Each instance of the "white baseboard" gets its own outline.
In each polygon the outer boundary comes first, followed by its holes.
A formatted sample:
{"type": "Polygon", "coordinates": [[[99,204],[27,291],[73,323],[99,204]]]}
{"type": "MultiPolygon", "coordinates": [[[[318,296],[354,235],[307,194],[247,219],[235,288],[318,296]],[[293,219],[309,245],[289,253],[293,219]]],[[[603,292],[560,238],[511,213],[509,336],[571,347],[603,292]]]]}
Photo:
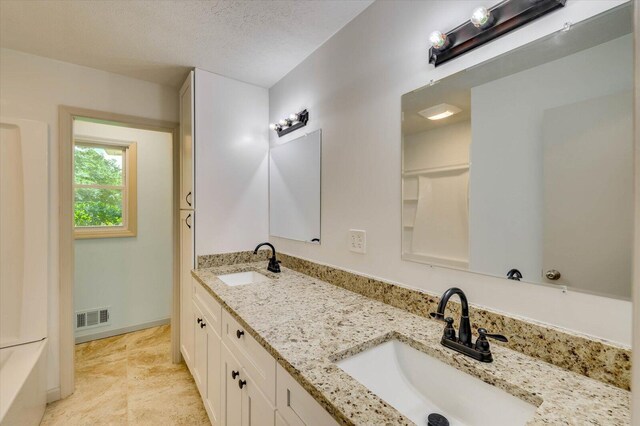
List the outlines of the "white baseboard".
{"type": "Polygon", "coordinates": [[[61,394],[60,387],[58,387],[47,390],[47,403],[55,402],[56,401],[61,399],[61,394]]]}
{"type": "Polygon", "coordinates": [[[112,330],[105,331],[88,335],[80,336],[75,338],[75,343],[77,344],[86,342],[105,338],[123,334],[163,325],[170,323],[170,318],[163,319],[145,323],[112,330]]]}

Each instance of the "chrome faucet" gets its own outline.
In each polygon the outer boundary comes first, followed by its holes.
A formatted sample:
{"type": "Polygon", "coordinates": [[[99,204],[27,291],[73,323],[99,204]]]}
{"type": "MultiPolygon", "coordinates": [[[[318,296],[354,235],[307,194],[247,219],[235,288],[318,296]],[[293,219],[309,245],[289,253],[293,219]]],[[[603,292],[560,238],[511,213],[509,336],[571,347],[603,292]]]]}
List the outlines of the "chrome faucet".
{"type": "Polygon", "coordinates": [[[487,338],[491,338],[503,342],[509,341],[505,336],[497,334],[489,334],[486,329],[482,328],[478,329],[479,336],[473,345],[472,340],[471,325],[469,317],[469,308],[466,296],[461,289],[454,287],[445,291],[441,298],[436,312],[429,315],[434,318],[445,322],[446,324],[441,341],[442,345],[452,349],[483,362],[492,362],[492,356],[487,338]],[[459,295],[462,310],[459,329],[457,338],[456,331],[453,325],[453,318],[444,316],[446,306],[452,295],[459,295]]]}
{"type": "Polygon", "coordinates": [[[281,262],[276,259],[276,251],[274,247],[271,243],[265,242],[263,242],[256,247],[254,251],[254,255],[258,253],[258,251],[261,247],[266,245],[267,246],[271,248],[272,252],[272,256],[269,260],[269,264],[268,265],[267,270],[275,273],[279,273],[281,272],[279,263],[281,262]]]}

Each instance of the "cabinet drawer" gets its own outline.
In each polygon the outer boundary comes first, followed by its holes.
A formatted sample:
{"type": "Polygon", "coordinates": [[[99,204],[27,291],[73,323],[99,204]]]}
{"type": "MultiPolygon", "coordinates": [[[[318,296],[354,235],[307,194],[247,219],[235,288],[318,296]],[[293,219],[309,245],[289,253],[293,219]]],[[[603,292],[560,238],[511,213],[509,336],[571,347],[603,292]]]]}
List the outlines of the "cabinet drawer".
{"type": "Polygon", "coordinates": [[[194,278],[192,278],[194,290],[194,299],[196,300],[204,314],[208,320],[208,326],[220,336],[221,335],[222,325],[221,317],[222,309],[220,303],[214,299],[202,285],[194,278]]]}
{"type": "Polygon", "coordinates": [[[277,412],[289,426],[319,426],[338,425],[331,415],[281,366],[277,364],[277,412]]]}
{"type": "Polygon", "coordinates": [[[253,337],[249,335],[243,327],[225,310],[222,315],[222,339],[226,343],[230,350],[239,360],[246,372],[260,389],[264,395],[272,405],[275,405],[275,399],[276,361],[253,337]]]}

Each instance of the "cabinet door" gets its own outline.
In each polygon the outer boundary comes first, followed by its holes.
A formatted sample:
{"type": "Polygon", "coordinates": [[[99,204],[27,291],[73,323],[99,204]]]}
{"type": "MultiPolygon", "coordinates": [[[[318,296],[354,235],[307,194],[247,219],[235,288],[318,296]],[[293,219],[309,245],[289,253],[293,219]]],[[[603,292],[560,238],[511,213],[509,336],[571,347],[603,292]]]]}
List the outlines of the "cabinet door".
{"type": "Polygon", "coordinates": [[[205,317],[207,324],[206,328],[207,332],[207,390],[206,403],[211,421],[213,425],[217,425],[221,424],[220,406],[221,404],[221,340],[213,327],[211,327],[212,321],[206,314],[205,317]]]}
{"type": "Polygon", "coordinates": [[[241,374],[246,383],[243,387],[242,398],[242,426],[275,426],[275,410],[257,386],[251,381],[251,377],[246,375],[244,369],[241,374]]]}
{"type": "Polygon", "coordinates": [[[284,419],[278,410],[276,410],[275,415],[275,426],[289,426],[287,422],[284,419]]]}
{"type": "Polygon", "coordinates": [[[326,410],[294,379],[282,366],[278,364],[277,369],[277,415],[283,418],[278,420],[286,425],[297,426],[337,426],[338,424],[326,410]]]}
{"type": "Polygon", "coordinates": [[[221,424],[225,426],[238,426],[242,424],[242,391],[239,387],[241,368],[239,363],[224,344],[221,345],[221,387],[221,424]]]}
{"type": "Polygon", "coordinates": [[[193,372],[194,379],[203,399],[206,399],[207,395],[207,340],[206,321],[199,307],[193,302],[193,307],[195,328],[195,332],[193,372]]]}
{"type": "Polygon", "coordinates": [[[180,209],[195,209],[194,190],[194,94],[194,73],[192,70],[180,91],[180,209]]]}
{"type": "Polygon", "coordinates": [[[193,313],[193,285],[191,277],[191,271],[194,267],[194,240],[193,236],[194,222],[194,211],[180,211],[180,297],[181,301],[180,306],[180,346],[183,357],[189,369],[193,370],[193,358],[195,325],[193,313]]]}

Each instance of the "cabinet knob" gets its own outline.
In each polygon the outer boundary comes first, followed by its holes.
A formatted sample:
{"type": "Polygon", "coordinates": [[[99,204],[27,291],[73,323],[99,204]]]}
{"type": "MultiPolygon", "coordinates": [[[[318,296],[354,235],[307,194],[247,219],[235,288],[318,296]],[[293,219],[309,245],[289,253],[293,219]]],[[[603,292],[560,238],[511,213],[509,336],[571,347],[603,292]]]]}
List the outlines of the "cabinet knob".
{"type": "Polygon", "coordinates": [[[240,374],[239,371],[232,371],[231,374],[232,379],[235,379],[240,374]]]}
{"type": "Polygon", "coordinates": [[[206,327],[206,323],[202,322],[200,325],[201,329],[202,328],[206,327]]]}
{"type": "Polygon", "coordinates": [[[245,333],[245,332],[241,330],[237,330],[236,335],[239,340],[245,333]]]}
{"type": "Polygon", "coordinates": [[[191,194],[191,192],[190,192],[185,196],[185,200],[190,207],[192,204],[190,200],[191,194]]]}
{"type": "Polygon", "coordinates": [[[240,380],[238,381],[239,385],[239,388],[242,389],[243,389],[244,385],[245,387],[247,383],[246,380],[240,380]]]}
{"type": "Polygon", "coordinates": [[[202,322],[202,318],[198,318],[197,321],[198,325],[199,324],[202,322]]]}

